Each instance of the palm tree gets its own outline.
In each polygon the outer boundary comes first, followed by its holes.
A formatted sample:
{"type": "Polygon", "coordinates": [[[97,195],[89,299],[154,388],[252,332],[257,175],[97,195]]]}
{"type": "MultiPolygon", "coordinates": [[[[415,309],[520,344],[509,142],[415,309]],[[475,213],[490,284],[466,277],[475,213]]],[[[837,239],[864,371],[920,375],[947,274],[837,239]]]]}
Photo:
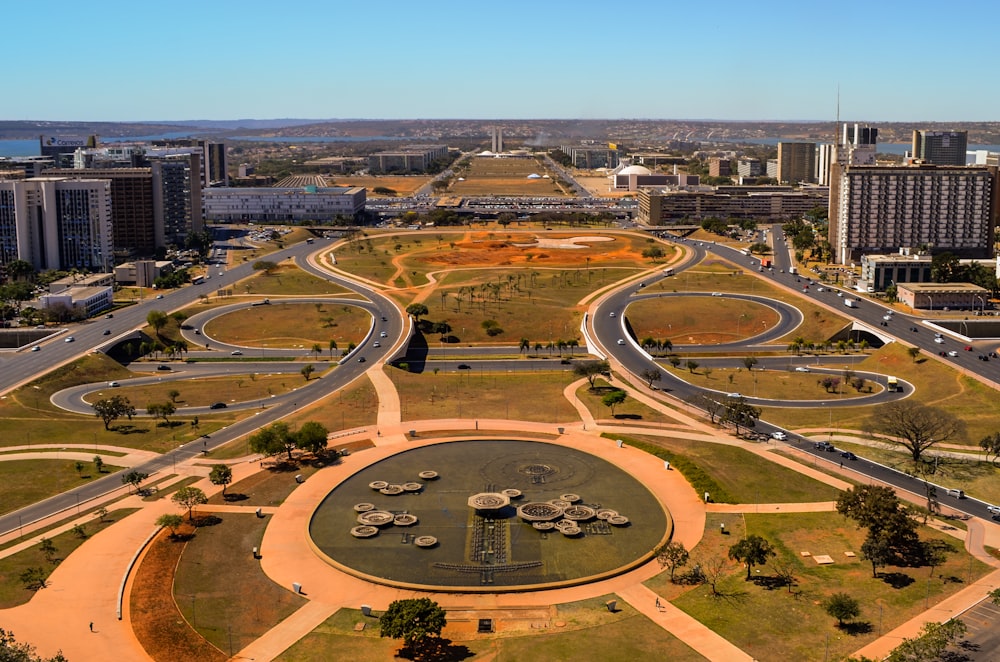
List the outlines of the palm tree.
{"type": "Polygon", "coordinates": [[[530,350],[530,341],[526,338],[521,338],[520,343],[519,349],[519,353],[522,352],[526,352],[530,350]]]}

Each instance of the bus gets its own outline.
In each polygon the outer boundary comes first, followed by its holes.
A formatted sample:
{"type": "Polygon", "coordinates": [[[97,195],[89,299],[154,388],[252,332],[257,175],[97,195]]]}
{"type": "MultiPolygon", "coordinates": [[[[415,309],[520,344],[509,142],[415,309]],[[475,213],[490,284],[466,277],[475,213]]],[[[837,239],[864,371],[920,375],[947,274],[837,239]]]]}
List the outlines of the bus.
{"type": "Polygon", "coordinates": [[[198,275],[193,277],[192,276],[191,283],[195,285],[196,285],[201,283],[205,281],[205,276],[203,275],[198,275]]]}
{"type": "Polygon", "coordinates": [[[889,376],[887,379],[887,390],[891,392],[895,392],[900,390],[898,382],[897,377],[893,376],[889,376]]]}

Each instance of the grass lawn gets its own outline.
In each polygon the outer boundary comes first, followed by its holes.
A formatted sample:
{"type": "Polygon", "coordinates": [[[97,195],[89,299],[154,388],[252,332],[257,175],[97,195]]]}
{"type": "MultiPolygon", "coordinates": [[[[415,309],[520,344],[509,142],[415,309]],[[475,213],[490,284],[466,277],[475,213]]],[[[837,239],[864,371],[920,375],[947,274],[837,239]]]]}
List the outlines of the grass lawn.
{"type": "MultiPolygon", "coordinates": [[[[624,423],[639,421],[650,423],[676,423],[676,419],[668,416],[630,397],[623,403],[615,407],[614,419],[624,423]]],[[[600,401],[607,392],[617,389],[610,386],[607,381],[599,378],[594,381],[596,387],[592,390],[587,384],[577,390],[577,395],[596,420],[611,420],[611,409],[600,401]]]]}
{"type": "Polygon", "coordinates": [[[260,546],[267,520],[251,514],[224,513],[214,519],[218,523],[198,527],[196,534],[187,542],[176,569],[173,591],[176,602],[185,618],[203,637],[223,651],[235,653],[273,627],[305,603],[305,599],[274,583],[260,570],[260,562],[252,557],[251,548],[260,546]]]}
{"type": "Polygon", "coordinates": [[[372,316],[368,311],[354,306],[326,304],[284,303],[275,300],[271,305],[250,307],[234,311],[214,318],[205,325],[204,333],[223,342],[253,347],[272,348],[302,348],[306,354],[317,344],[321,347],[320,356],[329,356],[329,344],[332,339],[340,349],[345,349],[349,343],[360,343],[371,325],[372,316]]]}
{"type": "Polygon", "coordinates": [[[571,372],[494,372],[467,371],[415,374],[388,367],[389,375],[395,384],[400,397],[403,421],[449,418],[492,418],[556,423],[578,420],[576,411],[563,396],[564,387],[575,379],[571,372]]]}
{"type": "MultiPolygon", "coordinates": [[[[207,406],[219,401],[230,403],[260,400],[266,401],[273,395],[277,396],[304,386],[306,382],[300,373],[280,373],[276,374],[239,374],[234,376],[204,377],[133,386],[126,384],[118,388],[109,388],[86,395],[85,400],[90,404],[113,395],[125,396],[138,408],[144,408],[147,403],[161,403],[170,401],[169,392],[175,390],[180,393],[173,402],[183,417],[183,407],[207,406]]],[[[321,371],[328,365],[321,363],[317,367],[321,371]]]]}
{"type": "MultiPolygon", "coordinates": [[[[26,603],[33,597],[34,592],[26,589],[20,580],[21,573],[30,567],[42,567],[48,575],[57,567],[48,561],[37,544],[32,547],[0,559],[0,609],[6,609],[26,603]]],[[[56,563],[65,558],[92,536],[135,511],[135,509],[114,509],[102,520],[94,519],[82,525],[86,537],[82,539],[70,530],[50,538],[56,549],[55,557],[56,563]]],[[[40,590],[59,590],[50,588],[40,590]]]]}
{"type": "Polygon", "coordinates": [[[307,296],[322,295],[345,296],[356,296],[353,292],[331,282],[317,277],[300,269],[291,261],[284,261],[270,275],[260,272],[241,281],[233,287],[236,292],[260,295],[307,296]]]}
{"type": "MultiPolygon", "coordinates": [[[[544,629],[531,630],[528,623],[502,619],[497,622],[497,633],[488,637],[471,635],[457,623],[443,630],[442,637],[450,642],[451,651],[462,656],[448,659],[491,660],[498,662],[517,662],[523,660],[567,661],[576,660],[599,660],[612,662],[667,658],[687,662],[705,659],[683,643],[620,600],[616,614],[609,613],[605,605],[613,594],[584,601],[555,606],[554,620],[565,624],[557,629],[551,620],[544,629]]],[[[282,662],[296,662],[330,658],[334,654],[339,659],[390,659],[402,643],[398,640],[379,638],[377,619],[363,617],[359,611],[342,609],[275,659],[282,662]],[[360,633],[354,630],[355,624],[364,622],[366,626],[360,633]]]]}
{"type": "MultiPolygon", "coordinates": [[[[860,558],[860,548],[865,533],[837,513],[806,513],[781,515],[745,515],[747,533],[761,535],[775,545],[779,559],[794,568],[795,583],[790,594],[786,588],[767,589],[766,584],[744,581],[746,568],[728,560],[726,576],[718,584],[723,597],[713,597],[708,586],[698,586],[672,602],[759,660],[815,659],[828,643],[831,660],[840,658],[874,640],[878,636],[923,611],[928,594],[931,605],[967,586],[971,574],[972,581],[985,574],[990,568],[966,555],[960,542],[927,528],[918,529],[921,537],[946,539],[956,551],[931,576],[928,568],[893,567],[880,568],[880,578],[873,579],[870,564],[860,558]],[[837,629],[836,620],[826,614],[821,603],[834,592],[844,592],[860,600],[862,613],[852,629],[837,629]],[[802,551],[832,556],[834,564],[819,565],[810,557],[801,557],[802,551]],[[859,555],[851,559],[843,554],[849,550],[859,555]]],[[[721,554],[739,539],[740,532],[720,537],[717,523],[707,523],[706,549],[696,548],[692,556],[705,564],[707,559],[721,554]]],[[[770,566],[759,569],[759,576],[766,580],[772,573],[770,566]]]]}
{"type": "Polygon", "coordinates": [[[649,337],[660,339],[666,338],[675,344],[708,344],[732,342],[758,334],[778,323],[780,316],[774,309],[752,301],[714,297],[692,297],[687,296],[640,300],[630,304],[625,315],[640,340],[649,337]]]}
{"type": "MultiPolygon", "coordinates": [[[[814,400],[818,402],[825,400],[846,400],[870,395],[867,390],[870,386],[875,394],[883,391],[885,387],[866,379],[861,391],[843,384],[843,376],[824,373],[801,373],[792,371],[755,369],[750,371],[740,368],[697,368],[693,373],[685,368],[683,360],[678,368],[661,364],[663,368],[686,382],[702,387],[725,392],[738,392],[748,397],[775,398],[786,400],[814,400]],[[828,391],[818,382],[828,375],[842,379],[839,391],[828,391]]],[[[765,416],[766,421],[772,420],[765,416]]]]}
{"type": "Polygon", "coordinates": [[[622,438],[629,444],[644,448],[638,441],[653,448],[643,450],[662,449],[672,455],[671,463],[683,473],[699,492],[710,491],[715,502],[748,503],[804,503],[834,500],[839,493],[837,489],[797,472],[771,462],[751,452],[735,446],[680,439],[637,435],[622,438]],[[714,490],[710,488],[701,489],[689,475],[681,458],[685,459],[706,474],[717,486],[714,490]]]}
{"type": "Polygon", "coordinates": [[[651,291],[662,289],[666,291],[715,291],[750,294],[773,298],[795,306],[801,310],[804,317],[802,325],[774,343],[784,348],[793,338],[802,337],[808,341],[817,342],[828,339],[849,324],[849,320],[824,308],[811,303],[806,295],[801,297],[774,286],[743,268],[730,262],[713,257],[672,277],[660,281],[651,291]]]}
{"type": "Polygon", "coordinates": [[[320,465],[305,463],[297,464],[283,464],[264,469],[242,480],[227,486],[226,492],[229,499],[224,499],[221,493],[216,494],[209,498],[209,504],[226,504],[244,506],[279,506],[297,486],[295,475],[301,475],[306,479],[320,469],[320,465]]]}
{"type": "MultiPolygon", "coordinates": [[[[891,343],[873,353],[857,366],[856,370],[867,370],[895,376],[914,384],[915,390],[910,400],[943,409],[964,420],[967,430],[966,438],[951,441],[976,446],[982,437],[997,431],[996,421],[1000,412],[1000,405],[995,390],[977,381],[962,375],[941,362],[926,357],[914,362],[900,343],[891,343]]],[[[857,407],[839,408],[831,420],[831,410],[823,408],[793,409],[772,408],[764,407],[762,416],[765,420],[790,429],[833,426],[856,431],[868,429],[867,421],[871,415],[871,407],[857,407]]]]}
{"type": "MultiPolygon", "coordinates": [[[[0,514],[6,514],[96,479],[100,477],[90,462],[85,462],[82,472],[78,473],[75,467],[76,461],[52,459],[31,460],[14,460],[0,462],[0,482],[3,486],[4,497],[0,503],[0,514]]],[[[103,470],[105,474],[117,472],[122,468],[105,463],[103,470]]]]}
{"type": "Polygon", "coordinates": [[[365,187],[367,197],[373,198],[396,197],[383,195],[374,192],[374,188],[385,188],[396,192],[397,196],[402,197],[410,196],[420,188],[429,182],[432,178],[424,175],[406,176],[356,176],[338,175],[330,186],[365,187]]]}

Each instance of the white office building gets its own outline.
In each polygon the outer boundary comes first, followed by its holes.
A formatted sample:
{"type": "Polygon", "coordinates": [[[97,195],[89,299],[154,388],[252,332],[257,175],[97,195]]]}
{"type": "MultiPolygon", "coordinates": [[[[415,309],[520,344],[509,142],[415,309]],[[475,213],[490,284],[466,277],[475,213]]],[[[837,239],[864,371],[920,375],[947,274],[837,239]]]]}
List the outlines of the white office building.
{"type": "Polygon", "coordinates": [[[304,220],[325,221],[338,216],[353,216],[365,210],[366,192],[364,187],[320,187],[308,186],[296,188],[212,188],[203,190],[204,216],[206,220],[221,222],[294,222],[304,220]]]}

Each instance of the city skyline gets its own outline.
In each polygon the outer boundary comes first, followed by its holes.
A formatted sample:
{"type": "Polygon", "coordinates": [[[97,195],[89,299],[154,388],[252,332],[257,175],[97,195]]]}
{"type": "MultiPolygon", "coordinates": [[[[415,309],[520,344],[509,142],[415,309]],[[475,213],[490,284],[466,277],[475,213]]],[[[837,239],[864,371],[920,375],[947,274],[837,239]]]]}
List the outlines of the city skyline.
{"type": "Polygon", "coordinates": [[[1000,5],[976,0],[955,14],[976,19],[970,25],[929,20],[941,10],[925,0],[898,7],[849,1],[832,8],[773,0],[765,4],[722,3],[709,15],[688,4],[671,5],[640,0],[620,8],[589,1],[566,6],[511,1],[498,8],[447,1],[431,5],[382,1],[356,13],[312,0],[304,0],[285,12],[258,1],[200,3],[178,0],[167,14],[161,7],[106,0],[95,6],[58,0],[50,5],[59,26],[87,26],[86,34],[69,39],[28,4],[13,5],[7,10],[8,51],[26,54],[20,65],[9,67],[3,120],[139,121],[256,118],[351,118],[574,119],[629,118],[729,120],[832,120],[836,116],[839,90],[841,115],[873,121],[990,121],[1000,93],[985,83],[986,60],[973,51],[974,29],[1000,20],[1000,5]]]}

